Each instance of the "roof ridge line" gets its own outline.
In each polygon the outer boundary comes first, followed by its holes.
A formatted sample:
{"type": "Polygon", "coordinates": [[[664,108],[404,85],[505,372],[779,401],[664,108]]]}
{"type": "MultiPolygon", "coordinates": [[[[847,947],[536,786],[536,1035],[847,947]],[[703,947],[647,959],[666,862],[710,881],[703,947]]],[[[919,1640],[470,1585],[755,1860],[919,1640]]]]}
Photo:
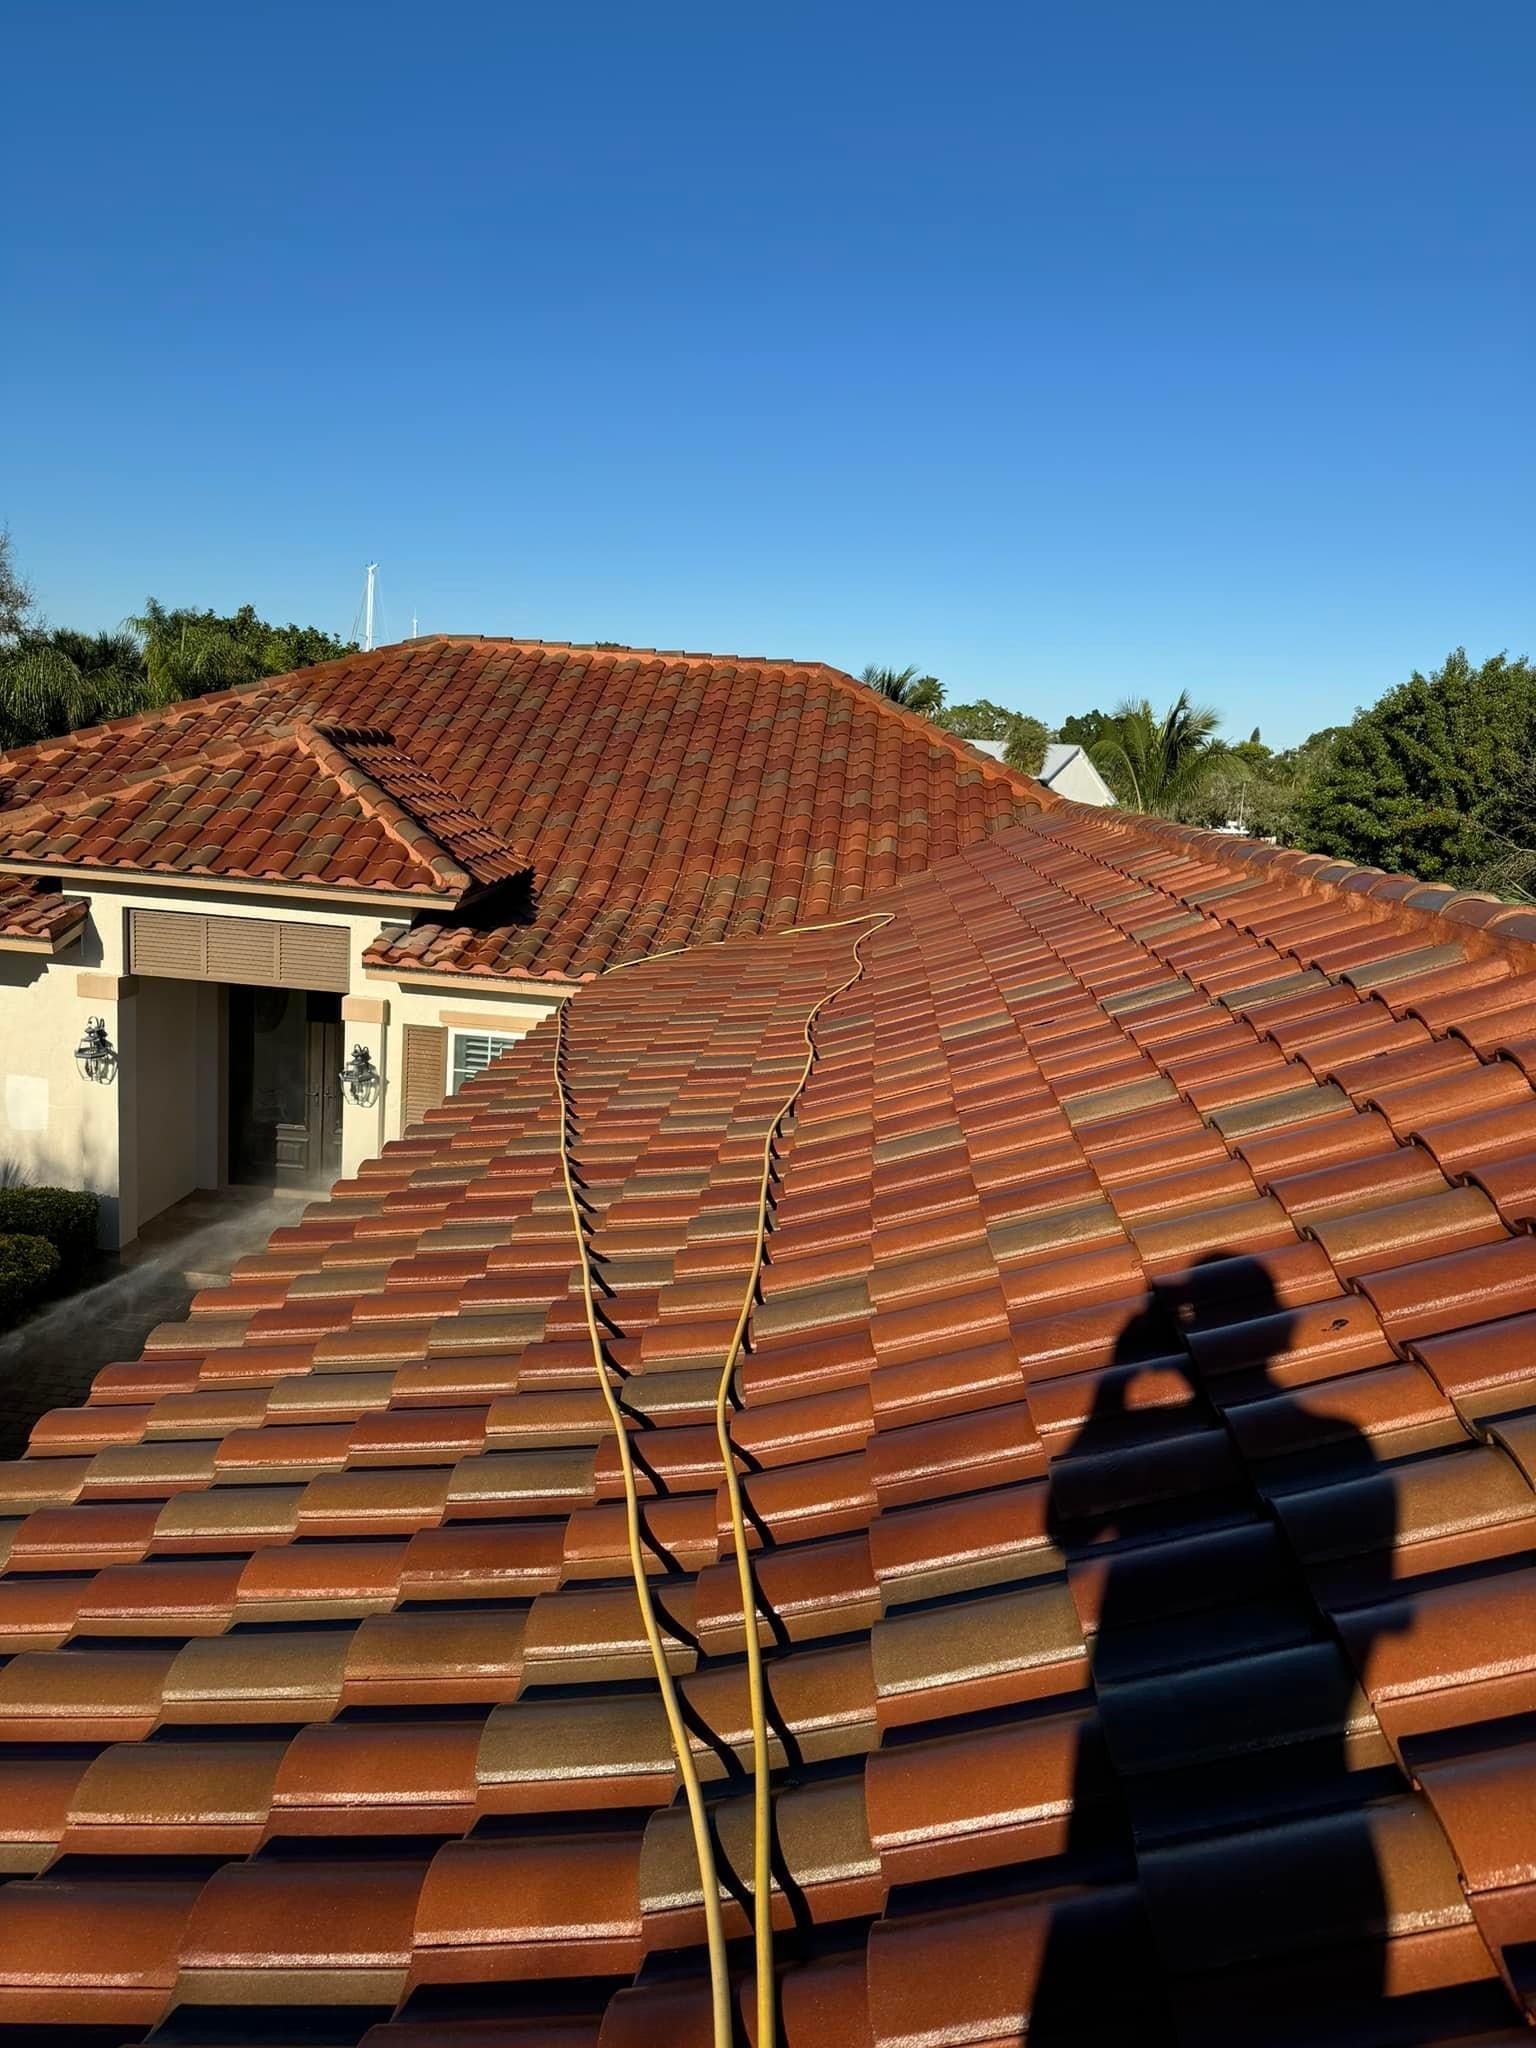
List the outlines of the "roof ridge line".
{"type": "Polygon", "coordinates": [[[977,755],[964,740],[916,712],[875,694],[860,679],[820,659],[652,647],[627,643],[611,645],[545,640],[514,635],[440,632],[414,636],[389,645],[409,647],[437,644],[473,644],[508,646],[533,652],[649,656],[696,665],[736,664],[791,669],[816,675],[856,691],[866,692],[885,712],[898,714],[912,722],[914,729],[930,739],[941,739],[968,765],[986,764],[995,775],[1046,792],[1038,779],[991,757],[977,755]]]}
{"type": "Polygon", "coordinates": [[[940,743],[965,766],[975,767],[1041,801],[1042,808],[1049,808],[1064,801],[1041,780],[979,751],[968,741],[917,712],[880,695],[860,679],[823,662],[799,664],[832,682],[873,701],[883,714],[904,720],[916,736],[924,737],[931,743],[940,743]]]}
{"type": "MultiPolygon", "coordinates": [[[[403,850],[428,870],[442,887],[454,889],[461,896],[474,887],[474,879],[452,856],[436,835],[397,798],[393,796],[327,732],[305,720],[294,721],[293,742],[360,805],[403,850]]],[[[383,728],[334,728],[357,732],[366,730],[384,733],[383,728]]],[[[394,745],[393,735],[385,735],[389,744],[394,745]]]]}

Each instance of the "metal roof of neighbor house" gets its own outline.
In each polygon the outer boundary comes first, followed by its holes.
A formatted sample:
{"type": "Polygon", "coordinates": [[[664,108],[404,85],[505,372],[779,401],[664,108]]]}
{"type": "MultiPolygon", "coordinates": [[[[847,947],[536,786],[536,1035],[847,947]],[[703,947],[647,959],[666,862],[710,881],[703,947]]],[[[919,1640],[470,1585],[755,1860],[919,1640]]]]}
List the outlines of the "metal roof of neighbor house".
{"type": "Polygon", "coordinates": [[[729,1420],[754,1549],[773,1779],[780,2032],[789,2048],[911,2048],[911,2043],[1500,2044],[1523,2039],[1536,1991],[1536,914],[1141,818],[1058,807],[967,848],[835,927],[703,946],[601,978],[125,1363],[105,1369],[84,1408],[44,1417],[27,1458],[1,1471],[9,1546],[1,1583],[0,2018],[40,2042],[71,2024],[170,2042],[365,2042],[368,2048],[625,2048],[710,2041],[701,1887],[627,1553],[622,1463],[596,1380],[560,1147],[565,1120],[601,1334],[639,1480],[642,1560],[713,1826],[737,1996],[750,2011],[747,1642],[712,1407],[753,1263],[764,1138],[798,1087],[774,1163],[768,1254],[729,1420]]]}
{"type": "Polygon", "coordinates": [[[367,956],[371,967],[572,980],[646,953],[831,915],[1026,815],[1043,801],[1040,787],[822,664],[444,637],[390,647],[56,740],[0,759],[0,857],[42,870],[84,867],[421,895],[450,913],[383,937],[367,956]],[[533,906],[464,902],[445,866],[479,872],[470,845],[506,871],[531,873],[533,906]],[[325,733],[352,734],[339,744],[362,788],[326,752],[325,733]],[[398,832],[368,790],[386,792],[411,829],[398,832]]]}
{"type": "Polygon", "coordinates": [[[1063,781],[1068,785],[1061,793],[1083,802],[1111,805],[1117,802],[1112,791],[1088,753],[1080,745],[1058,741],[1047,744],[1040,771],[1040,780],[1048,787],[1054,788],[1063,781]]]}

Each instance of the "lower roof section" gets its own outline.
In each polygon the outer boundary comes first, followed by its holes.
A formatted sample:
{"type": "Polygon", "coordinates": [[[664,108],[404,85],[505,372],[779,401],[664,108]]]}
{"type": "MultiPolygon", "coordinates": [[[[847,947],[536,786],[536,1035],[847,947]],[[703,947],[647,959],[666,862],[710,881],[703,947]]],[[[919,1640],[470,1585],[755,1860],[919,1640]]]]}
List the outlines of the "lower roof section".
{"type": "MultiPolygon", "coordinates": [[[[643,1557],[713,1822],[742,2011],[749,2007],[750,1743],[743,1617],[711,1411],[753,1261],[763,1143],[815,1040],[810,1074],[776,1150],[768,1256],[731,1413],[761,1596],[773,1768],[779,2015],[789,2048],[997,2042],[1505,2043],[1525,2037],[1536,1931],[1536,1104],[1527,1070],[1536,1003],[1525,949],[1318,883],[1232,874],[1170,836],[1054,814],[973,847],[846,923],[639,963],[582,988],[564,1015],[571,1146],[605,1343],[641,1476],[643,1557]]],[[[26,1459],[6,1469],[0,1688],[0,2019],[40,2041],[87,2024],[164,2042],[296,2039],[396,2048],[708,2042],[702,1896],[628,1562],[620,1462],[594,1378],[563,1176],[553,1022],[535,1033],[95,1386],[87,1406],[43,1418],[26,1459]]]]}
{"type": "Polygon", "coordinates": [[[78,941],[88,916],[89,904],[87,898],[66,896],[55,887],[24,878],[0,875],[0,950],[55,954],[78,941]]]}

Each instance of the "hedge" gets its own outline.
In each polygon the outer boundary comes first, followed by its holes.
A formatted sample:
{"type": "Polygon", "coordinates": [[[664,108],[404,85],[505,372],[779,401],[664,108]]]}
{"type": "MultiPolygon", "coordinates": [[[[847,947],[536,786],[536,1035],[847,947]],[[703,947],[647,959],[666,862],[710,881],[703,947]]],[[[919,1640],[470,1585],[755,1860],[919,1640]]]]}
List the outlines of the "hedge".
{"type": "Polygon", "coordinates": [[[11,1322],[47,1288],[59,1271],[61,1262],[58,1249],[45,1238],[34,1233],[0,1234],[0,1327],[11,1322]]]}
{"type": "Polygon", "coordinates": [[[65,1284],[78,1277],[95,1254],[99,1200],[95,1194],[53,1187],[13,1186],[0,1188],[0,1235],[16,1233],[46,1240],[58,1253],[56,1265],[65,1284]]]}

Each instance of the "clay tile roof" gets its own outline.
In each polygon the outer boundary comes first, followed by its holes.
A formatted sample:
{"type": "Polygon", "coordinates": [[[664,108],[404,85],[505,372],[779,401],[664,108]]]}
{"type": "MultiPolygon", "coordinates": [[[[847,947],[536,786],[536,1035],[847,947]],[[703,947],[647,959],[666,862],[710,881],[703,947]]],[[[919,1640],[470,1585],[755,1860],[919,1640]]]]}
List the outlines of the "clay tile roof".
{"type": "Polygon", "coordinates": [[[389,647],[48,742],[0,761],[0,858],[44,870],[105,868],[359,888],[439,899],[402,937],[384,935],[367,956],[370,967],[572,980],[669,947],[780,928],[834,914],[1028,815],[1050,798],[1038,785],[820,663],[444,637],[389,647]],[[497,883],[532,880],[534,905],[487,896],[497,883]]]}
{"type": "Polygon", "coordinates": [[[12,950],[57,951],[74,940],[85,924],[89,909],[87,898],[65,896],[55,887],[18,877],[0,877],[0,946],[12,950]]]}
{"type": "Polygon", "coordinates": [[[607,1356],[640,1479],[642,1558],[717,1842],[738,2007],[750,2008],[751,1735],[743,1621],[712,1404],[752,1268],[764,1139],[801,1077],[814,1009],[814,1060],[776,1147],[767,1254],[730,1412],[760,1595],[775,1805],[779,2003],[786,2048],[909,2043],[1513,2043],[1533,2013],[1536,1936],[1536,957],[1526,912],[1146,821],[1062,806],[971,845],[832,928],[699,947],[601,978],[149,1341],[1,1472],[0,1757],[0,2021],[31,2041],[156,2027],[186,2040],[312,2038],[386,2048],[709,2041],[700,1886],[627,1553],[623,1469],[593,1369],[559,1153],[558,1035],[607,1356]]]}
{"type": "Polygon", "coordinates": [[[322,732],[299,720],[289,730],[250,741],[214,735],[199,756],[96,788],[76,788],[53,803],[43,792],[0,809],[0,831],[7,856],[43,868],[123,870],[368,891],[375,888],[456,905],[468,894],[528,872],[528,863],[377,732],[322,732]]]}
{"type": "Polygon", "coordinates": [[[338,780],[362,794],[367,784],[397,805],[406,819],[419,821],[478,886],[487,887],[529,874],[532,863],[471,811],[395,744],[391,734],[376,728],[321,728],[309,743],[319,759],[327,746],[339,760],[338,780]],[[348,763],[355,773],[346,775],[348,763]]]}

